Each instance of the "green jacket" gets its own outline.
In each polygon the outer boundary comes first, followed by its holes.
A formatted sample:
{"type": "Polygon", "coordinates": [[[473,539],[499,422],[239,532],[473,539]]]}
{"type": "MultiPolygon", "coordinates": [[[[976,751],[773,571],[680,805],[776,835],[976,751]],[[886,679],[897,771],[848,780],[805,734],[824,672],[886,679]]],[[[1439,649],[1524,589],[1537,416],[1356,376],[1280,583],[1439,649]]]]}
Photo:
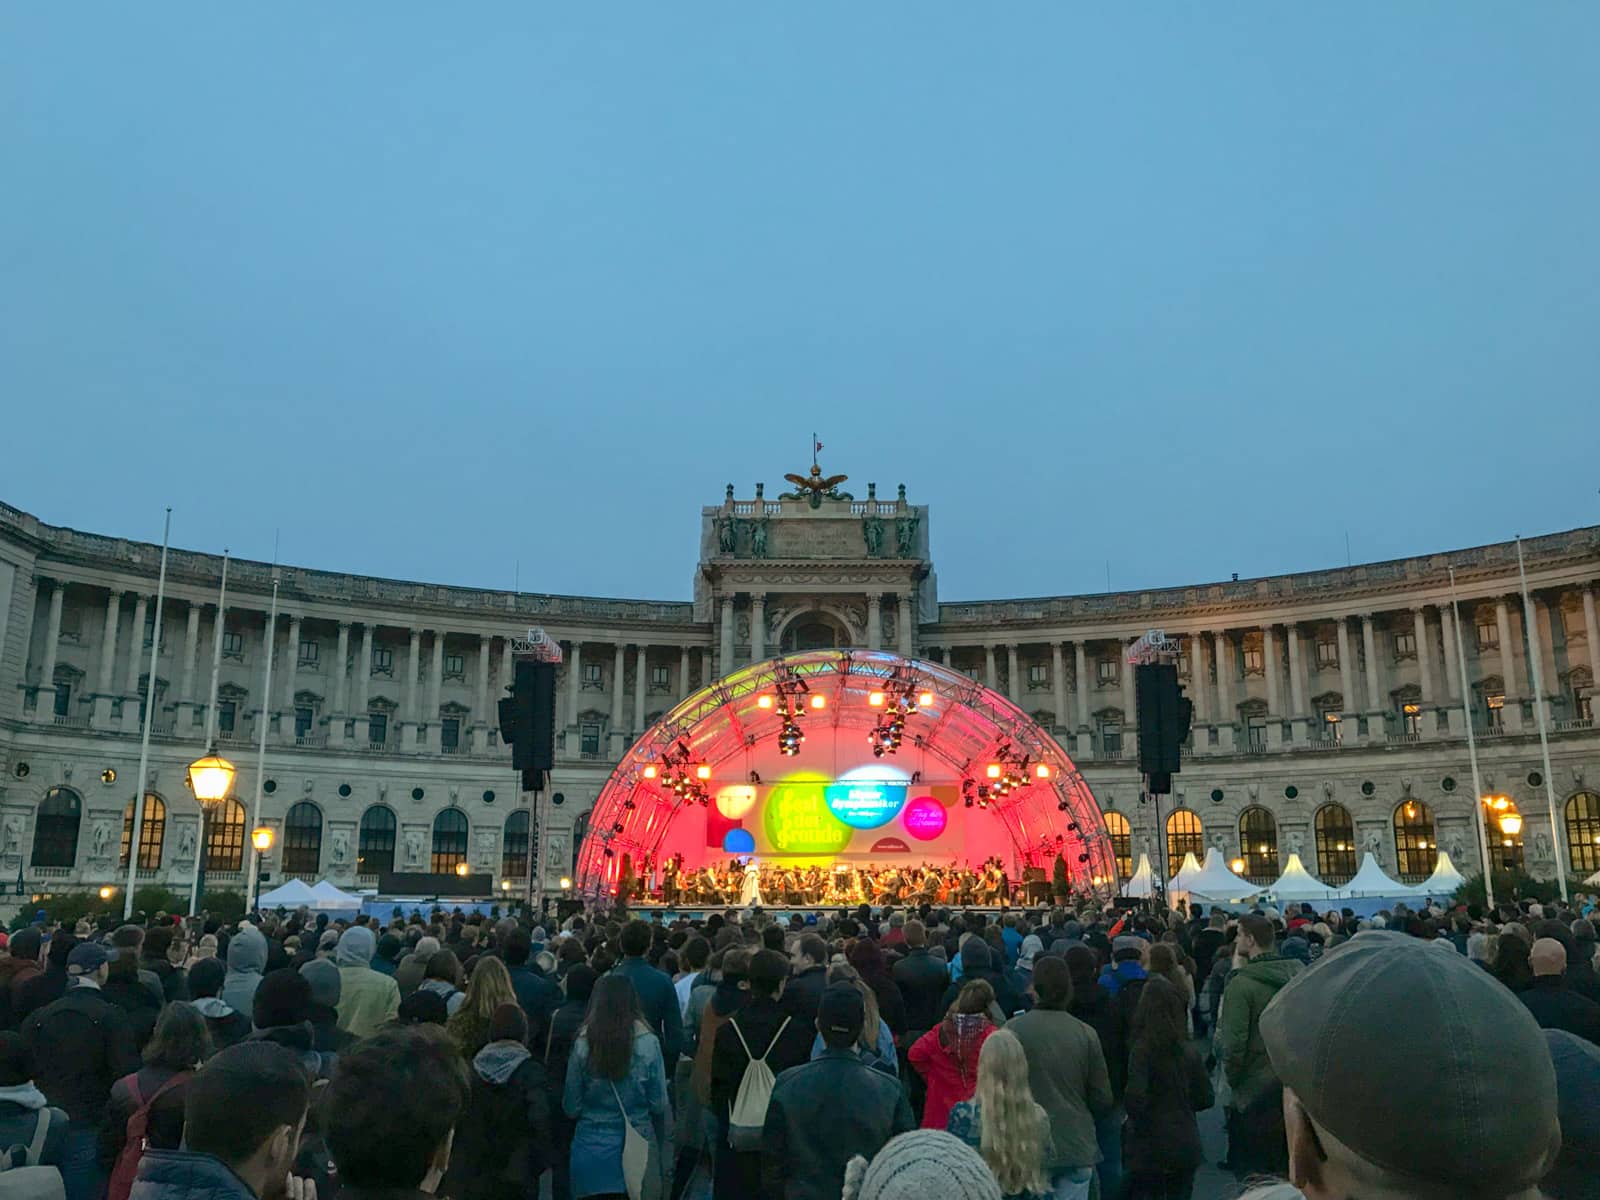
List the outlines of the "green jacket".
{"type": "Polygon", "coordinates": [[[1276,994],[1302,967],[1297,961],[1266,952],[1232,973],[1225,985],[1217,1037],[1217,1050],[1233,1095],[1230,1106],[1236,1110],[1247,1110],[1269,1090],[1275,1079],[1260,1033],[1260,1018],[1263,1011],[1276,994]]]}

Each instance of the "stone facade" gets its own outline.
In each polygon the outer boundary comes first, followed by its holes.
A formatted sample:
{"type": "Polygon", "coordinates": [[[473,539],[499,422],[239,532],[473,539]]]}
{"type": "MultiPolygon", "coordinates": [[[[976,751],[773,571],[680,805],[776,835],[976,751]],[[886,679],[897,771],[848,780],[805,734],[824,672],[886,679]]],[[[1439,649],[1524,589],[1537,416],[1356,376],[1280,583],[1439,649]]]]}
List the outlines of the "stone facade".
{"type": "MultiPolygon", "coordinates": [[[[219,622],[220,557],[174,550],[161,614],[148,792],[161,800],[162,824],[143,838],[141,877],[183,888],[190,881],[200,825],[183,769],[204,747],[213,654],[219,643],[218,746],[241,768],[235,794],[251,804],[257,736],[267,726],[261,819],[280,834],[265,866],[271,878],[328,876],[350,887],[374,881],[376,869],[450,869],[455,863],[518,880],[529,815],[494,727],[494,705],[509,677],[512,639],[539,625],[564,646],[557,688],[558,760],[544,825],[547,884],[570,872],[587,811],[622,753],[663,711],[732,668],[793,649],[861,645],[944,662],[993,687],[1053,732],[1082,769],[1128,854],[1155,850],[1155,805],[1141,802],[1126,645],[1153,627],[1181,640],[1180,674],[1196,707],[1191,748],[1162,816],[1175,851],[1214,844],[1261,876],[1297,850],[1309,868],[1337,878],[1357,849],[1373,849],[1388,870],[1415,876],[1441,846],[1468,872],[1478,863],[1466,730],[1474,722],[1485,788],[1512,797],[1526,819],[1518,845],[1496,849],[1547,875],[1570,853],[1580,875],[1600,867],[1600,747],[1589,706],[1600,663],[1600,527],[1524,541],[1531,610],[1523,607],[1514,542],[1328,571],[1125,593],[940,604],[929,554],[929,510],[906,501],[806,486],[779,497],[734,498],[705,509],[692,602],[660,602],[510,593],[280,567],[277,621],[269,632],[273,568],[257,561],[230,563],[226,609],[219,622]],[[1550,788],[1535,730],[1537,705],[1549,721],[1550,788]],[[1461,628],[1452,619],[1449,567],[1454,566],[1461,628]],[[274,660],[270,693],[262,694],[269,640],[274,660]],[[1552,831],[1548,791],[1562,819],[1552,831]]],[[[155,610],[159,547],[59,528],[0,504],[0,879],[42,888],[121,882],[120,839],[134,791],[155,610]]],[[[238,886],[243,807],[212,829],[209,884],[238,886]]]]}

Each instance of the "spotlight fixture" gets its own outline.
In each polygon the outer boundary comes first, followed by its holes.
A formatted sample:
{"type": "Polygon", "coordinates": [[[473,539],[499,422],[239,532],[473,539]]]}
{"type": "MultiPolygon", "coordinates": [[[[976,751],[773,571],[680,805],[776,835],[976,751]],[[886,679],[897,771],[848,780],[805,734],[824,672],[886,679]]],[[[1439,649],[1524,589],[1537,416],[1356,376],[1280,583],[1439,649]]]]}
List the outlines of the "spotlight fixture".
{"type": "Polygon", "coordinates": [[[658,768],[654,765],[648,765],[643,768],[642,774],[644,779],[651,780],[658,778],[658,768]]]}
{"type": "Polygon", "coordinates": [[[712,774],[711,767],[705,764],[696,765],[695,771],[695,775],[697,779],[702,781],[709,780],[712,774]]]}
{"type": "Polygon", "coordinates": [[[763,694],[757,698],[757,708],[764,710],[771,710],[774,706],[774,699],[771,695],[763,694]]]}
{"type": "Polygon", "coordinates": [[[748,775],[748,782],[753,785],[760,785],[761,781],[761,777],[757,771],[751,770],[748,775]]]}
{"type": "Polygon", "coordinates": [[[625,828],[624,823],[619,821],[613,827],[615,833],[620,834],[624,832],[625,828]]]}
{"type": "Polygon", "coordinates": [[[1038,763],[1035,768],[1035,774],[1038,779],[1047,779],[1051,777],[1051,769],[1046,763],[1038,763]]]}
{"type": "Polygon", "coordinates": [[[810,707],[815,710],[825,709],[827,701],[825,696],[821,694],[817,694],[810,697],[810,707]]]}
{"type": "Polygon", "coordinates": [[[996,763],[991,763],[987,765],[985,773],[987,778],[991,780],[996,780],[1002,777],[1002,768],[1000,764],[996,763]]]}
{"type": "Polygon", "coordinates": [[[870,707],[882,707],[885,702],[885,694],[880,691],[869,692],[868,701],[870,707]]]}
{"type": "Polygon", "coordinates": [[[934,702],[934,696],[932,692],[921,692],[918,697],[917,702],[920,707],[931,707],[934,702]]]}

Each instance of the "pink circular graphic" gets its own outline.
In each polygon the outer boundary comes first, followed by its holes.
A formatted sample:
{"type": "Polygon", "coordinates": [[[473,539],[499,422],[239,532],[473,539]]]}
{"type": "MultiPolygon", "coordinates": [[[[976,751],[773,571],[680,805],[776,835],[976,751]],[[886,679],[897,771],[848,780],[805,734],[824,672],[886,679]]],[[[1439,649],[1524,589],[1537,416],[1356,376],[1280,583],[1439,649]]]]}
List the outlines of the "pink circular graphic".
{"type": "Polygon", "coordinates": [[[922,796],[911,801],[904,810],[902,819],[907,832],[913,837],[922,841],[930,841],[936,839],[945,831],[948,820],[946,810],[938,800],[930,796],[922,796]]]}

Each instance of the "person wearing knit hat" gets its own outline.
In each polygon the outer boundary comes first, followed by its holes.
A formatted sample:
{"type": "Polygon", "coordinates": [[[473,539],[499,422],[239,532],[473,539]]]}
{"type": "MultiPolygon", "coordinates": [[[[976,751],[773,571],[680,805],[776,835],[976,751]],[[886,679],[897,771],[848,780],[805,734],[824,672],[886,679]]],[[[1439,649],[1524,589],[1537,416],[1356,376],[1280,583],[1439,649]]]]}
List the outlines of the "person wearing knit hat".
{"type": "Polygon", "coordinates": [[[1542,1028],[1565,1030],[1591,1042],[1600,1043],[1600,1006],[1573,988],[1568,968],[1567,950],[1561,942],[1553,938],[1540,938],[1534,942],[1528,956],[1533,975],[1532,986],[1516,994],[1542,1028]]]}
{"type": "Polygon", "coordinates": [[[1260,1017],[1261,1036],[1273,1069],[1283,1084],[1290,1180],[1311,1200],[1383,1196],[1422,1200],[1505,1200],[1530,1196],[1555,1159],[1560,1144],[1554,1070],[1539,1027],[1514,995],[1459,954],[1437,953],[1398,933],[1361,933],[1283,986],[1260,1017]],[[1414,1114],[1426,1111],[1429,1137],[1418,1137],[1414,1114]],[[1404,1013],[1425,1014],[1427,1019],[1397,1020],[1404,1013]]]}
{"type": "Polygon", "coordinates": [[[902,1134],[890,1140],[869,1163],[862,1157],[853,1158],[847,1168],[841,1200],[1001,1200],[1002,1194],[993,1173],[979,1154],[949,1133],[933,1130],[920,1130],[902,1134]]]}

